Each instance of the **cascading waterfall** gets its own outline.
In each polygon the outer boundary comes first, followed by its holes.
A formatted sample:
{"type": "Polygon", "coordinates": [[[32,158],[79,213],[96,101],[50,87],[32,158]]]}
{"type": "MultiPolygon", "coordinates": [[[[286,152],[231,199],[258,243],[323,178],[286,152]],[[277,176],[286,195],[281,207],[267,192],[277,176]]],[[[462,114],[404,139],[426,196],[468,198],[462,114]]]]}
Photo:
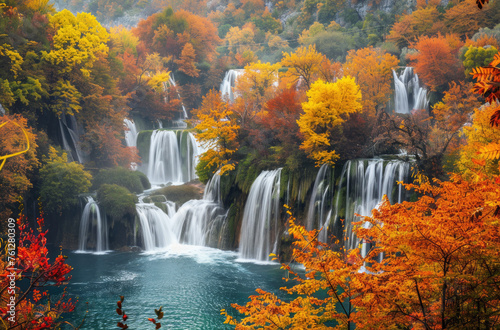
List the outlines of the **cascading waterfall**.
{"type": "Polygon", "coordinates": [[[423,109],[427,110],[429,105],[429,101],[427,98],[427,90],[420,86],[418,75],[413,73],[413,67],[406,67],[402,73],[398,76],[396,72],[393,70],[394,83],[395,87],[395,112],[406,114],[415,109],[423,109]]]}
{"type": "Polygon", "coordinates": [[[151,136],[149,155],[149,160],[146,173],[151,183],[156,184],[169,183],[184,183],[192,180],[196,178],[195,168],[200,151],[195,138],[190,132],[184,131],[154,130],[151,136]]]}
{"type": "Polygon", "coordinates": [[[308,230],[316,229],[321,230],[317,238],[322,242],[326,242],[328,235],[328,225],[330,221],[332,211],[330,202],[332,197],[330,186],[328,179],[329,165],[325,164],[321,166],[321,167],[316,177],[311,196],[307,215],[306,228],[308,230]]]}
{"type": "Polygon", "coordinates": [[[353,227],[352,223],[360,220],[354,215],[370,216],[373,209],[377,207],[384,195],[387,195],[391,203],[406,201],[406,191],[402,185],[398,185],[397,182],[408,182],[410,171],[410,163],[400,160],[392,160],[374,159],[364,160],[349,160],[344,166],[342,172],[336,195],[335,207],[336,213],[334,219],[336,220],[334,229],[336,236],[344,238],[344,244],[347,249],[352,249],[358,246],[357,236],[352,231],[353,227]],[[344,219],[342,222],[338,219],[344,219]]]}
{"type": "Polygon", "coordinates": [[[135,122],[132,120],[125,118],[124,121],[124,125],[127,129],[125,131],[125,141],[127,146],[130,147],[135,147],[136,145],[136,141],[138,133],[136,127],[135,122]]]}
{"type": "Polygon", "coordinates": [[[191,200],[183,204],[172,218],[179,242],[186,244],[223,248],[225,245],[224,239],[227,235],[227,226],[226,217],[227,213],[220,200],[220,175],[215,175],[206,185],[203,200],[191,200]]]}
{"type": "Polygon", "coordinates": [[[136,209],[139,217],[140,231],[142,235],[143,246],[146,251],[152,251],[166,248],[172,244],[176,243],[214,247],[225,247],[224,237],[227,237],[226,213],[220,201],[220,177],[216,174],[206,185],[203,200],[191,200],[185,203],[176,212],[172,202],[164,202],[167,209],[167,213],[152,203],[144,203],[142,198],[140,203],[136,204],[136,209]]]}
{"type": "Polygon", "coordinates": [[[89,243],[95,246],[95,252],[102,252],[108,250],[108,234],[106,217],[101,218],[99,207],[96,201],[90,196],[86,197],[87,202],[82,213],[80,224],[79,237],[79,251],[87,251],[87,247],[89,243]]]}
{"type": "Polygon", "coordinates": [[[227,71],[223,80],[220,86],[220,90],[221,96],[223,99],[227,99],[228,101],[232,103],[238,95],[235,95],[233,90],[235,86],[237,78],[242,75],[244,71],[243,69],[232,69],[227,71]]]}
{"type": "Polygon", "coordinates": [[[278,243],[279,233],[280,201],[280,181],[281,169],[270,171],[265,171],[260,174],[251,186],[250,192],[245,205],[240,235],[239,252],[240,257],[244,259],[254,259],[264,261],[269,260],[269,253],[276,252],[278,243]]]}
{"type": "Polygon", "coordinates": [[[147,251],[152,251],[165,248],[177,242],[177,236],[173,230],[173,222],[170,216],[157,206],[152,203],[141,203],[136,204],[136,208],[141,229],[143,247],[147,251]]]}
{"type": "MultiPolygon", "coordinates": [[[[178,91],[177,87],[173,74],[171,73],[169,78],[169,82],[171,86],[172,86],[176,89],[177,93],[179,99],[182,100],[180,93],[178,91]]],[[[186,109],[183,103],[181,103],[181,105],[183,112],[183,118],[180,119],[188,119],[188,117],[186,109]]]]}

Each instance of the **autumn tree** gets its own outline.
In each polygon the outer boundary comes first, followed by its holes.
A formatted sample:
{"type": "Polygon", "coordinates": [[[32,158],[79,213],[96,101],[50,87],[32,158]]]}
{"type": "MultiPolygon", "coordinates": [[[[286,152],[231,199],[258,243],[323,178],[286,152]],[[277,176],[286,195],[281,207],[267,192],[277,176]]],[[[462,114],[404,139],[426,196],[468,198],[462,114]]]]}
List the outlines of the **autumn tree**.
{"type": "Polygon", "coordinates": [[[419,76],[424,82],[428,86],[433,90],[441,88],[451,81],[456,81],[460,79],[460,74],[463,70],[458,59],[458,50],[462,44],[454,35],[443,36],[439,34],[437,37],[430,37],[424,36],[419,38],[412,46],[418,53],[407,55],[419,76]]]}
{"type": "Polygon", "coordinates": [[[295,285],[282,289],[293,296],[282,299],[276,295],[259,289],[246,305],[231,305],[243,315],[241,319],[230,316],[223,310],[227,323],[235,325],[237,329],[349,329],[352,324],[358,329],[489,329],[500,321],[498,304],[500,297],[496,284],[500,277],[498,262],[499,235],[498,222],[500,206],[497,197],[500,192],[499,183],[483,178],[472,183],[456,175],[449,182],[422,180],[405,186],[414,190],[420,195],[417,201],[391,205],[387,198],[354,228],[361,247],[352,250],[335,252],[329,245],[318,242],[316,230],[309,232],[291,222],[290,231],[294,238],[293,260],[304,265],[305,274],[298,274],[285,264],[281,267],[292,274],[295,285]]]}
{"type": "Polygon", "coordinates": [[[237,151],[239,144],[237,140],[239,127],[227,102],[221,100],[220,93],[212,90],[203,98],[201,107],[194,111],[194,121],[196,125],[195,129],[198,131],[195,137],[207,151],[200,156],[197,172],[200,178],[205,181],[218,171],[221,175],[234,169],[236,164],[231,156],[237,151]]]}
{"type": "Polygon", "coordinates": [[[345,121],[348,114],[358,112],[362,109],[361,98],[361,93],[359,87],[355,82],[354,78],[346,76],[333,83],[328,83],[318,80],[311,85],[311,89],[307,93],[308,101],[302,104],[304,112],[297,122],[300,128],[300,131],[303,136],[303,141],[300,147],[309,155],[307,156],[316,161],[316,166],[320,166],[325,163],[333,164],[340,156],[334,151],[335,135],[340,133],[339,129],[341,124],[345,121]]]}
{"type": "Polygon", "coordinates": [[[392,70],[397,67],[399,61],[396,57],[385,52],[377,48],[370,47],[357,50],[352,50],[348,52],[347,58],[343,68],[345,74],[354,77],[361,90],[363,97],[363,112],[372,116],[378,113],[380,108],[384,108],[388,98],[392,92],[391,85],[393,79],[392,70]]]}
{"type": "Polygon", "coordinates": [[[479,152],[488,150],[487,146],[494,146],[500,144],[500,136],[498,127],[491,126],[490,122],[492,117],[498,109],[498,104],[486,105],[476,108],[472,116],[472,125],[463,128],[463,133],[465,140],[465,145],[460,148],[460,157],[456,164],[458,171],[468,177],[475,177],[481,171],[490,176],[498,172],[498,160],[493,157],[486,157],[482,158],[479,152]]]}
{"type": "Polygon", "coordinates": [[[196,57],[195,52],[193,47],[190,43],[186,43],[183,49],[179,60],[175,60],[176,64],[179,66],[179,70],[189,76],[194,77],[199,77],[199,70],[197,69],[194,61],[196,57]]]}
{"type": "Polygon", "coordinates": [[[27,192],[32,186],[30,178],[35,170],[40,164],[36,157],[36,148],[37,150],[36,136],[31,128],[27,124],[27,120],[19,115],[13,115],[11,116],[0,116],[0,188],[2,192],[0,195],[0,201],[1,209],[0,213],[2,223],[10,216],[12,209],[20,196],[27,192]]]}
{"type": "Polygon", "coordinates": [[[35,330],[57,328],[64,324],[70,324],[66,321],[62,320],[61,315],[73,311],[75,306],[71,298],[67,298],[67,293],[63,289],[61,296],[57,298],[55,287],[61,287],[71,278],[69,274],[72,269],[65,261],[66,257],[60,254],[52,260],[48,257],[47,240],[47,232],[44,228],[43,212],[36,220],[37,226],[36,231],[28,227],[26,217],[21,214],[17,220],[9,218],[8,223],[9,233],[15,232],[17,240],[17,251],[11,248],[14,244],[9,240],[2,241],[1,247],[2,253],[0,257],[0,300],[2,304],[0,308],[0,319],[4,329],[31,329],[35,330]],[[15,283],[15,287],[13,288],[11,283],[15,283]],[[12,302],[12,297],[17,298],[12,302]]]}
{"type": "Polygon", "coordinates": [[[69,72],[75,68],[79,69],[84,76],[88,76],[95,61],[102,57],[107,55],[109,49],[107,43],[109,39],[109,35],[105,28],[101,26],[94,16],[88,13],[78,13],[76,17],[69,11],[64,9],[50,18],[51,27],[54,29],[55,33],[52,39],[53,45],[51,51],[44,53],[44,58],[52,64],[58,67],[60,73],[69,72]]]}
{"type": "Polygon", "coordinates": [[[283,52],[283,58],[281,61],[281,65],[288,68],[284,76],[294,77],[296,83],[303,83],[307,91],[310,88],[312,83],[316,80],[321,67],[321,63],[327,59],[321,53],[317,52],[314,45],[309,45],[309,47],[299,47],[295,53],[289,53],[283,52]]]}
{"type": "Polygon", "coordinates": [[[235,88],[235,92],[238,96],[233,107],[234,115],[237,116],[241,127],[244,128],[249,124],[262,109],[265,103],[269,100],[274,97],[277,89],[278,81],[278,71],[280,67],[279,63],[274,64],[266,63],[262,63],[259,61],[246,66],[242,75],[237,80],[235,88]]]}

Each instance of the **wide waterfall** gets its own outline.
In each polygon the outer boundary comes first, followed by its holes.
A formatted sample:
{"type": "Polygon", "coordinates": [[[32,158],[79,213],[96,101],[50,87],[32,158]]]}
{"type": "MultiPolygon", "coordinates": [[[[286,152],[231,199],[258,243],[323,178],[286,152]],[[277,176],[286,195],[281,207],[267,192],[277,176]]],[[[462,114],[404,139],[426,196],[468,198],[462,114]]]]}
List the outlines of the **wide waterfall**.
{"type": "Polygon", "coordinates": [[[79,251],[88,251],[87,248],[90,244],[94,247],[93,251],[98,252],[103,252],[108,250],[108,233],[106,217],[101,218],[99,207],[96,201],[90,196],[86,197],[87,202],[82,213],[80,224],[79,237],[79,251]]]}
{"type": "Polygon", "coordinates": [[[244,259],[254,259],[264,261],[269,260],[269,254],[277,251],[277,246],[279,237],[280,199],[280,181],[281,169],[270,171],[265,171],[260,174],[251,186],[250,192],[245,205],[240,235],[239,252],[240,257],[244,259]]]}
{"type": "Polygon", "coordinates": [[[202,200],[191,200],[185,203],[176,211],[172,202],[162,202],[166,205],[167,213],[153,203],[146,203],[142,202],[145,197],[141,198],[141,202],[137,204],[136,209],[139,217],[140,231],[142,235],[142,242],[145,250],[150,251],[166,248],[172,244],[179,243],[183,244],[205,246],[222,248],[226,246],[225,237],[227,237],[226,212],[220,200],[219,185],[220,187],[220,176],[216,175],[206,184],[204,195],[202,200]]]}
{"type": "Polygon", "coordinates": [[[134,121],[126,118],[124,120],[124,126],[126,127],[125,134],[125,142],[128,147],[135,147],[136,145],[136,141],[138,133],[134,121]]]}
{"type": "Polygon", "coordinates": [[[318,236],[318,239],[323,242],[327,241],[328,233],[328,225],[330,221],[332,210],[331,211],[332,189],[330,187],[329,175],[330,170],[330,166],[324,163],[321,167],[316,177],[311,196],[307,215],[306,228],[308,230],[316,229],[321,230],[318,236]]]}
{"type": "Polygon", "coordinates": [[[395,102],[395,112],[406,114],[415,109],[423,109],[427,110],[429,105],[429,101],[427,98],[427,90],[420,86],[418,75],[413,73],[413,67],[406,67],[399,77],[393,69],[394,84],[395,86],[395,94],[394,98],[395,102]]]}
{"type": "Polygon", "coordinates": [[[191,133],[183,131],[155,130],[151,136],[149,155],[149,160],[147,170],[147,175],[151,183],[156,184],[169,183],[184,183],[192,180],[196,178],[195,170],[197,158],[199,154],[198,146],[194,137],[191,133]]]}
{"type": "Polygon", "coordinates": [[[397,182],[408,182],[410,174],[410,163],[401,160],[365,159],[348,161],[343,168],[335,199],[335,217],[334,233],[338,238],[344,237],[344,244],[347,249],[351,249],[357,247],[359,243],[356,236],[353,232],[353,223],[360,219],[354,215],[370,216],[373,209],[377,207],[384,195],[387,195],[391,203],[401,202],[407,199],[406,191],[402,185],[398,185],[397,182]],[[343,222],[338,220],[343,218],[343,222]]]}
{"type": "Polygon", "coordinates": [[[237,81],[238,77],[242,75],[244,71],[243,69],[233,69],[227,71],[223,80],[220,86],[220,91],[222,99],[226,99],[230,102],[234,102],[234,101],[237,96],[234,92],[234,88],[236,84],[236,79],[237,81]]]}

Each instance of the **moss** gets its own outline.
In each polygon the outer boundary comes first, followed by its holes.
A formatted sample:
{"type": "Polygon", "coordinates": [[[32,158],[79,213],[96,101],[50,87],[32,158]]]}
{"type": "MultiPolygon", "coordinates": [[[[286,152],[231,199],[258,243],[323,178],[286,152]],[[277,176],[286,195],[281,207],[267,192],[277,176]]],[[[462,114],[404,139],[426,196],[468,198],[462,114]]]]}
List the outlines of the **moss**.
{"type": "Polygon", "coordinates": [[[152,130],[147,130],[149,131],[142,131],[138,134],[136,142],[138,151],[140,156],[143,163],[147,163],[149,160],[149,152],[151,141],[151,136],[153,132],[152,130]]]}
{"type": "Polygon", "coordinates": [[[137,197],[126,188],[115,184],[102,184],[97,191],[97,198],[104,211],[114,220],[120,220],[128,216],[135,216],[136,212],[135,205],[137,201],[137,197]]]}
{"type": "Polygon", "coordinates": [[[106,184],[115,184],[126,188],[130,191],[136,193],[140,193],[147,189],[151,187],[150,183],[147,177],[142,173],[138,171],[134,171],[120,167],[116,167],[109,169],[103,169],[95,176],[93,184],[93,189],[98,189],[101,185],[106,184]]]}
{"type": "Polygon", "coordinates": [[[166,196],[167,200],[175,202],[176,204],[180,206],[186,202],[193,199],[201,199],[203,196],[203,189],[198,186],[187,184],[183,185],[177,186],[170,186],[159,189],[155,191],[156,195],[160,194],[166,196]]]}

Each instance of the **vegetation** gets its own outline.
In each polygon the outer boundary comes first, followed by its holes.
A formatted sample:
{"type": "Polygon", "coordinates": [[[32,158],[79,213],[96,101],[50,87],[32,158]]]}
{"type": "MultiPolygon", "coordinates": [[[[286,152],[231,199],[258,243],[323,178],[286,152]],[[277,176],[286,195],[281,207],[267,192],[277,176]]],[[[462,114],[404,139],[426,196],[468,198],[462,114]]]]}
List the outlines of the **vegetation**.
{"type": "MultiPolygon", "coordinates": [[[[355,230],[368,252],[346,251],[332,238],[329,246],[316,241],[317,232],[306,232],[297,222],[288,223],[295,241],[294,260],[306,266],[306,278],[289,270],[298,283],[287,290],[292,296],[284,300],[260,290],[246,306],[235,306],[245,316],[241,319],[226,316],[237,328],[319,328],[355,326],[359,328],[493,328],[498,326],[498,214],[500,137],[500,1],[477,0],[450,1],[445,8],[437,0],[418,0],[414,8],[405,8],[402,1],[387,10],[377,0],[371,3],[329,0],[230,0],[226,1],[134,0],[56,1],[71,10],[56,11],[50,1],[5,1],[0,2],[0,222],[16,216],[19,197],[25,196],[31,203],[39,198],[55,223],[76,208],[79,195],[97,189],[97,200],[114,223],[134,219],[136,194],[151,187],[147,177],[129,167],[147,163],[151,130],[138,135],[137,148],[125,146],[123,120],[134,117],[148,129],[184,118],[184,110],[191,119],[188,124],[205,150],[198,160],[197,175],[205,183],[216,173],[226,175],[223,202],[236,208],[229,211],[230,236],[237,237],[243,200],[260,171],[281,167],[290,184],[291,205],[304,205],[314,180],[315,166],[340,164],[349,159],[405,152],[415,156],[416,184],[407,185],[419,194],[415,201],[392,206],[385,200],[367,221],[372,227],[355,230]],[[392,112],[393,71],[410,64],[428,89],[429,109],[411,109],[407,115],[392,112]],[[223,99],[217,90],[226,70],[241,68],[233,87],[234,100],[223,99]],[[131,12],[143,16],[135,27],[108,27],[113,19],[131,12]]],[[[38,329],[59,326],[58,315],[72,308],[72,304],[48,302],[38,285],[63,283],[69,270],[61,255],[51,264],[47,258],[46,239],[40,221],[37,235],[21,222],[19,253],[23,256],[16,275],[23,282],[18,327],[38,329]]],[[[191,186],[162,188],[162,194],[181,203],[200,191],[191,186]]],[[[0,299],[7,300],[5,275],[0,299]]],[[[161,310],[151,322],[158,328],[161,310]]],[[[7,311],[0,305],[0,315],[5,322],[7,311]]],[[[123,311],[120,328],[127,328],[123,311]]],[[[8,259],[2,258],[5,273],[8,259]]]]}

